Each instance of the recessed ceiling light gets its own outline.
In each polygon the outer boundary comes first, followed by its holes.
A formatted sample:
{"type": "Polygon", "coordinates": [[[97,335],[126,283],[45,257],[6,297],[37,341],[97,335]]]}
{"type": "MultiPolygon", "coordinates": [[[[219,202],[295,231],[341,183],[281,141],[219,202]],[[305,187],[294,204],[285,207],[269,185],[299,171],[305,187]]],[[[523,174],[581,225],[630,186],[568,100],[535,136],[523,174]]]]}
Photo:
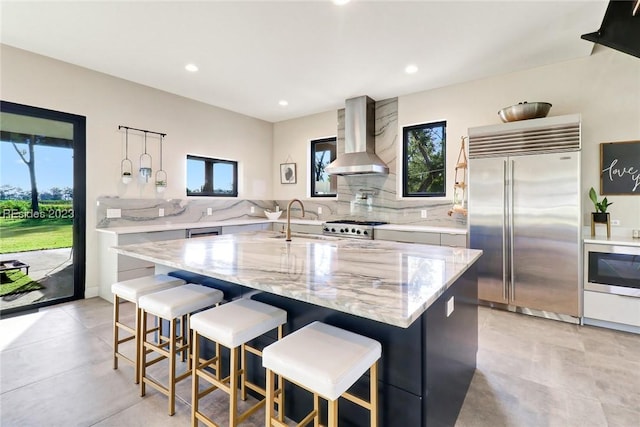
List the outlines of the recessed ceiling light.
{"type": "Polygon", "coordinates": [[[417,72],[418,71],[418,67],[417,66],[413,64],[410,64],[405,67],[405,72],[408,74],[413,74],[417,72]]]}
{"type": "Polygon", "coordinates": [[[350,0],[332,0],[335,5],[341,6],[346,4],[350,2],[350,0]]]}
{"type": "Polygon", "coordinates": [[[281,106],[283,106],[283,107],[288,105],[288,101],[284,100],[281,100],[277,103],[281,106]]]}
{"type": "Polygon", "coordinates": [[[185,68],[187,71],[194,72],[198,71],[198,67],[194,64],[190,63],[185,66],[185,68]]]}

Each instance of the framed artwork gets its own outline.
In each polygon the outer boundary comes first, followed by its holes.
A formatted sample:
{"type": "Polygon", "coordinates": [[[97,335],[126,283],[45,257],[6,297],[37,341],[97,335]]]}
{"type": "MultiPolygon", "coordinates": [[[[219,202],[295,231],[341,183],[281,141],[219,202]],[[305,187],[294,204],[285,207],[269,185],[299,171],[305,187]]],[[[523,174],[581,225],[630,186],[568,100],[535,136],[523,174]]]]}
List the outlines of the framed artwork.
{"type": "Polygon", "coordinates": [[[281,184],[295,184],[297,180],[296,167],[296,163],[284,163],[280,165],[280,176],[281,184]]]}
{"type": "Polygon", "coordinates": [[[600,194],[605,195],[640,195],[640,141],[625,141],[621,142],[600,143],[600,175],[601,181],[600,194]]]}

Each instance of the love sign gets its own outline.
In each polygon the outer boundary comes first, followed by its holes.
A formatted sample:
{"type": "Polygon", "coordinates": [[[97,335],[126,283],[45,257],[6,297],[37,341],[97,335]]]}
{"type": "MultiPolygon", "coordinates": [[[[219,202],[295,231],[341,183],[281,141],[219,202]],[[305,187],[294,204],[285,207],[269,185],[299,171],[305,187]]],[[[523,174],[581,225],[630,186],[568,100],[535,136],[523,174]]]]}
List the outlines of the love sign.
{"type": "Polygon", "coordinates": [[[623,142],[600,143],[601,159],[600,169],[601,179],[601,194],[606,195],[640,195],[640,141],[627,141],[623,142]]]}

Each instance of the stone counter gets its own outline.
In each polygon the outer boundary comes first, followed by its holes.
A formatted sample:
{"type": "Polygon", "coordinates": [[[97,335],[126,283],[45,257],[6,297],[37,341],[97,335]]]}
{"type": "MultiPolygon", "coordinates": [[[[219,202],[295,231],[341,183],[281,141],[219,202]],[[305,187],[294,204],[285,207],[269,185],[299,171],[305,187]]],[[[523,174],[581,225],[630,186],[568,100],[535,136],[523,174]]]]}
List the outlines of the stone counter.
{"type": "Polygon", "coordinates": [[[385,241],[367,241],[304,235],[295,235],[292,242],[285,242],[281,233],[266,231],[255,231],[243,233],[195,239],[184,239],[144,243],[113,248],[117,253],[142,259],[158,264],[231,282],[254,289],[400,327],[407,328],[417,319],[478,259],[482,252],[477,250],[410,244],[385,241]]]}

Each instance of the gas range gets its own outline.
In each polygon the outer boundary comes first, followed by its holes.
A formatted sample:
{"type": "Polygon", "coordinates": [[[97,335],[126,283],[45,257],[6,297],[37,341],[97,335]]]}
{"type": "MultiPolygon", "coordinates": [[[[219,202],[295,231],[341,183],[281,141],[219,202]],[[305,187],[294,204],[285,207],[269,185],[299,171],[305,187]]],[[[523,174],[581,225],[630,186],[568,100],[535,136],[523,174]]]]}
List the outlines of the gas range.
{"type": "Polygon", "coordinates": [[[323,224],[323,234],[327,235],[366,239],[374,239],[374,228],[375,226],[387,224],[387,222],[377,221],[366,221],[344,220],[336,220],[332,221],[328,221],[323,224]]]}

